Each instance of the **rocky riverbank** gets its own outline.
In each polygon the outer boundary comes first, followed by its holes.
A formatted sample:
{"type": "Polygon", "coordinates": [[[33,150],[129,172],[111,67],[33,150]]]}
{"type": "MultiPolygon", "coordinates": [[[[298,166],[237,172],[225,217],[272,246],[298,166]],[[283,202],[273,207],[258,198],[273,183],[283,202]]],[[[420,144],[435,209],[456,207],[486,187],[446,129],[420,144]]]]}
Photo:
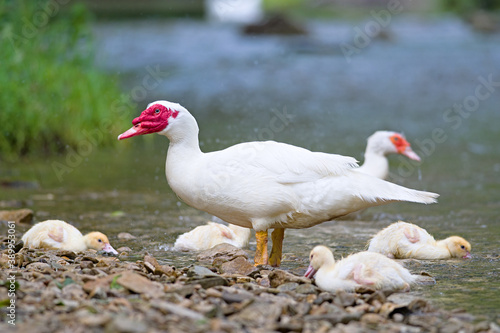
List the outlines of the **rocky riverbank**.
{"type": "Polygon", "coordinates": [[[160,264],[154,257],[147,255],[141,260],[133,262],[127,260],[127,248],[119,248],[120,256],[111,258],[92,251],[77,254],[65,251],[47,251],[20,249],[14,256],[14,267],[10,270],[6,237],[0,256],[1,273],[0,300],[2,304],[1,332],[161,332],[375,332],[500,332],[499,323],[482,321],[463,311],[446,311],[434,307],[426,300],[410,297],[406,294],[377,291],[365,289],[352,293],[338,292],[334,294],[320,291],[309,279],[302,277],[303,271],[287,271],[264,266],[255,268],[249,261],[246,252],[225,244],[197,255],[195,265],[181,268],[160,264]],[[10,322],[9,313],[11,276],[15,276],[15,327],[10,322]]]}

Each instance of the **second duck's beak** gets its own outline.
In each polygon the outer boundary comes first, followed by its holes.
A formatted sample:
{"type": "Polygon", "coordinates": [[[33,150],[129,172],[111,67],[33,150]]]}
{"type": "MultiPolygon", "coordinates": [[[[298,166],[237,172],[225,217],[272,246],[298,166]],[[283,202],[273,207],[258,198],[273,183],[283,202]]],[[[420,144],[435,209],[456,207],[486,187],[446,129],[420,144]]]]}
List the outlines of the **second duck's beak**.
{"type": "Polygon", "coordinates": [[[401,152],[401,154],[402,154],[413,160],[420,161],[421,159],[412,149],[410,146],[407,146],[404,151],[401,152]]]}

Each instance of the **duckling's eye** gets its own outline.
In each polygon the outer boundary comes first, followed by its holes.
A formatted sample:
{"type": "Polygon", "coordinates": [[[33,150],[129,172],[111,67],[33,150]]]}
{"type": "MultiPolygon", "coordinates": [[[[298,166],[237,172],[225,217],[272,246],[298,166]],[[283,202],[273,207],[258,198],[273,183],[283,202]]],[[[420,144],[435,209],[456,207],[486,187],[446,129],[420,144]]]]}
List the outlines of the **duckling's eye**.
{"type": "Polygon", "coordinates": [[[313,259],[314,255],[312,253],[310,256],[311,261],[313,259]]]}
{"type": "Polygon", "coordinates": [[[158,109],[155,109],[154,113],[155,111],[155,114],[159,114],[160,113],[160,109],[156,108],[158,109]]]}
{"type": "Polygon", "coordinates": [[[102,243],[102,240],[100,239],[97,240],[99,241],[97,242],[102,243]]]}
{"type": "Polygon", "coordinates": [[[462,248],[460,249],[465,249],[465,246],[463,245],[459,246],[462,248]]]}

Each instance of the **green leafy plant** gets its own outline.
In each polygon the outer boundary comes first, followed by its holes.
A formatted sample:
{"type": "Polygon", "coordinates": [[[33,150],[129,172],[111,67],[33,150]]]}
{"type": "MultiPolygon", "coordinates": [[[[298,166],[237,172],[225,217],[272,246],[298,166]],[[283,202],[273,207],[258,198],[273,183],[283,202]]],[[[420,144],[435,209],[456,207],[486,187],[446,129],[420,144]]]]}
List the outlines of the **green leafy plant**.
{"type": "Polygon", "coordinates": [[[26,154],[49,154],[65,152],[69,148],[78,149],[80,144],[89,139],[90,133],[95,133],[92,144],[98,146],[114,144],[116,140],[115,131],[126,126],[127,113],[131,112],[131,105],[119,105],[120,91],[116,80],[94,66],[93,43],[90,32],[90,14],[82,4],[62,5],[55,1],[7,0],[0,2],[0,39],[1,43],[0,52],[1,65],[0,74],[0,120],[1,127],[0,142],[0,159],[10,160],[26,154]]]}

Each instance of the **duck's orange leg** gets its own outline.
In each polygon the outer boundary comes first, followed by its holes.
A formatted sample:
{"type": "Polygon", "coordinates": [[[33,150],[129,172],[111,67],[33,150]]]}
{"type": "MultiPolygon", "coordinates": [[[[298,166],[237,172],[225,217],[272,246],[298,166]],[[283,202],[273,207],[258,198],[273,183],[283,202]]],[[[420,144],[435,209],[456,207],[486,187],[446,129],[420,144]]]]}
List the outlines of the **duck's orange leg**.
{"type": "Polygon", "coordinates": [[[267,246],[268,238],[268,234],[267,230],[263,231],[256,231],[256,243],[257,241],[256,251],[254,259],[254,265],[256,266],[260,265],[264,265],[268,263],[268,255],[267,246]]]}
{"type": "Polygon", "coordinates": [[[271,235],[272,241],[272,245],[271,254],[269,260],[269,264],[274,267],[279,267],[281,262],[282,256],[282,249],[285,229],[283,228],[275,228],[271,235]]]}

